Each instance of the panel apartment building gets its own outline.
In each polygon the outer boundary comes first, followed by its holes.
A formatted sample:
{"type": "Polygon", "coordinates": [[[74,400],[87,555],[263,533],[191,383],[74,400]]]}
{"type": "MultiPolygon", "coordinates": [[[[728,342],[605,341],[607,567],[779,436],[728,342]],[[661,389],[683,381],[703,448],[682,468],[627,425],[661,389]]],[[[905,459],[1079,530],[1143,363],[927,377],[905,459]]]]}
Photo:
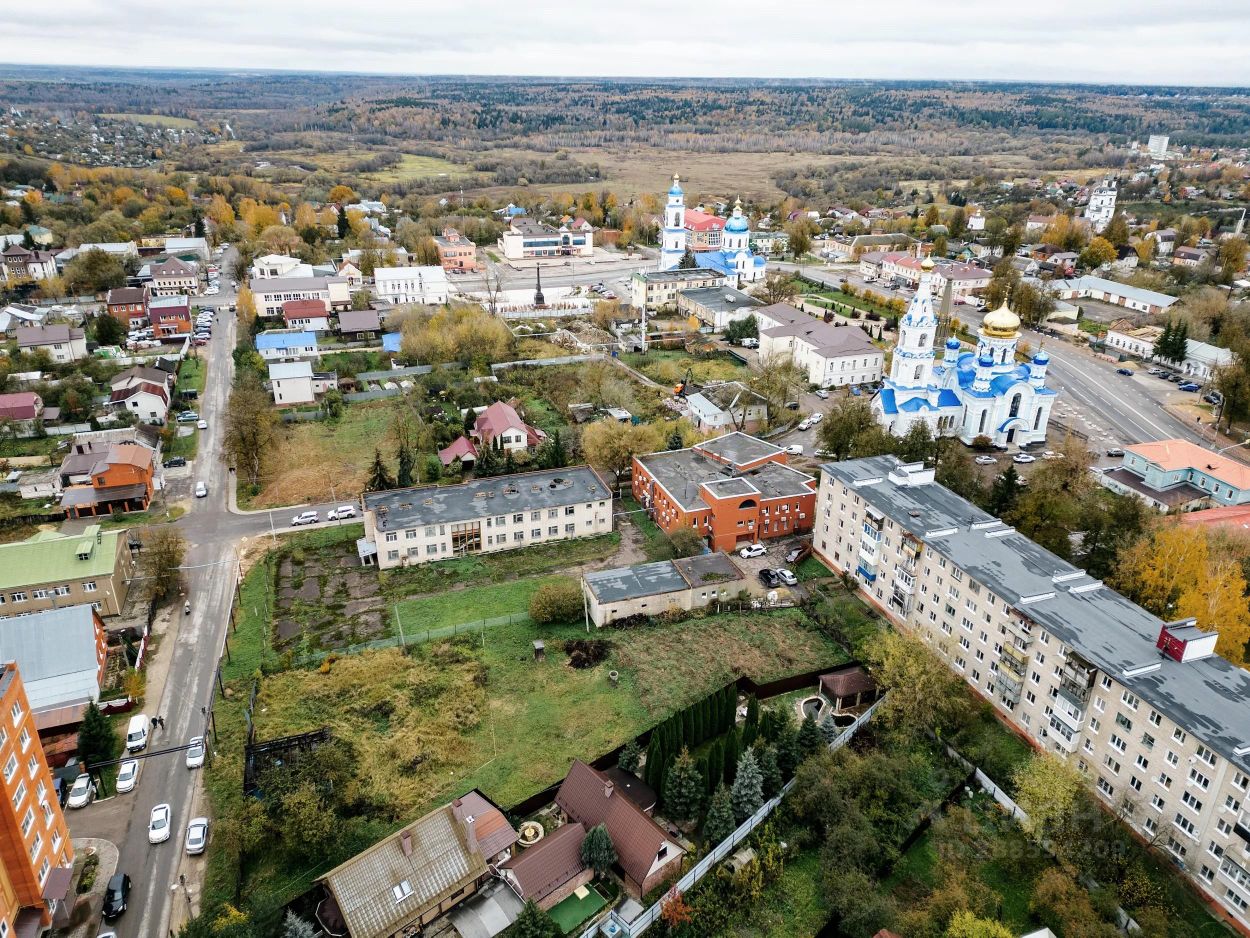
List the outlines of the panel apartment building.
{"type": "Polygon", "coordinates": [[[1169,852],[1184,873],[1246,931],[1250,921],[1250,674],[1214,654],[1216,632],[1201,632],[1192,619],[1168,624],[932,480],[933,470],[885,456],[823,465],[813,546],[828,566],[854,574],[868,598],[896,623],[923,639],[1009,722],[1039,747],[1073,762],[1110,808],[1133,805],[1129,823],[1169,852]]]}
{"type": "Polygon", "coordinates": [[[611,488],[592,468],[581,466],[478,479],[452,486],[424,486],[368,493],[363,496],[365,535],[357,544],[361,562],[388,569],[472,554],[492,552],[607,533],[613,529],[611,488]]]}

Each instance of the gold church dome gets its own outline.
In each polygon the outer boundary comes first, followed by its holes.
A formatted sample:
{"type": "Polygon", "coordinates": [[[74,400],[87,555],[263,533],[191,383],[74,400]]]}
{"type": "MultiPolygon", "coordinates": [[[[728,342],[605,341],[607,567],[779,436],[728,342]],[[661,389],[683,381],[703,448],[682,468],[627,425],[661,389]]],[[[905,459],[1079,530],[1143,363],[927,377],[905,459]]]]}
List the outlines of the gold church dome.
{"type": "Polygon", "coordinates": [[[1001,306],[987,314],[983,319],[982,330],[988,335],[1001,338],[1010,338],[1018,335],[1021,322],[1019,317],[1009,308],[1005,299],[1001,306]]]}

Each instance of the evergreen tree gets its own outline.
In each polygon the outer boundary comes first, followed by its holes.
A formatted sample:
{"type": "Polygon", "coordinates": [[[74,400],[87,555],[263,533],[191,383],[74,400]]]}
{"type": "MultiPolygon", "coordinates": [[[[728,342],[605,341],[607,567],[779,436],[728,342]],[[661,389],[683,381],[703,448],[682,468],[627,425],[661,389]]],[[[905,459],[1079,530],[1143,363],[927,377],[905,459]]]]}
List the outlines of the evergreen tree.
{"type": "Polygon", "coordinates": [[[760,724],[760,735],[766,742],[775,742],[786,724],[786,717],[784,712],[771,707],[763,712],[760,724]]]}
{"type": "Polygon", "coordinates": [[[704,799],[706,783],[688,749],[684,747],[668,768],[664,789],[664,801],[666,815],[679,822],[692,822],[699,817],[704,799]]]}
{"type": "Polygon", "coordinates": [[[1174,326],[1173,321],[1169,320],[1164,324],[1161,332],[1157,338],[1153,348],[1153,353],[1154,357],[1165,360],[1170,359],[1170,354],[1172,347],[1171,343],[1174,332],[1174,326]]]}
{"type": "Polygon", "coordinates": [[[719,738],[715,738],[709,745],[707,752],[708,773],[707,777],[709,794],[715,790],[716,786],[723,783],[724,776],[723,767],[723,741],[719,738]]]}
{"type": "Polygon", "coordinates": [[[706,752],[697,757],[696,765],[700,775],[704,782],[704,786],[702,794],[705,801],[711,798],[714,783],[711,778],[712,774],[709,770],[707,754],[706,752]]]}
{"type": "Polygon", "coordinates": [[[414,458],[406,440],[399,444],[397,455],[398,468],[396,478],[396,485],[400,488],[411,487],[414,483],[414,458]]]}
{"type": "Polygon", "coordinates": [[[693,253],[688,247],[680,259],[677,269],[693,269],[698,266],[693,253]]]}
{"type": "Polygon", "coordinates": [[[725,735],[725,741],[723,759],[723,777],[728,785],[734,782],[741,751],[739,737],[737,731],[731,731],[725,735]]]}
{"type": "Polygon", "coordinates": [[[1188,350],[1187,345],[1189,328],[1187,320],[1181,320],[1176,327],[1172,341],[1170,359],[1175,362],[1179,363],[1184,361],[1188,355],[1188,350]]]}
{"type": "Polygon", "coordinates": [[[636,740],[630,740],[621,751],[618,757],[618,767],[623,771],[631,773],[636,773],[641,761],[641,750],[636,740]]]}
{"type": "Polygon", "coordinates": [[[288,910],[283,922],[282,938],[316,938],[321,933],[310,923],[288,910]]]}
{"type": "Polygon", "coordinates": [[[516,473],[518,469],[511,449],[505,451],[504,459],[502,469],[502,474],[508,475],[516,473]]]}
{"type": "Polygon", "coordinates": [[[786,725],[780,733],[776,742],[777,763],[784,779],[792,778],[802,756],[799,746],[799,740],[798,733],[793,726],[786,725]]]}
{"type": "Polygon", "coordinates": [[[706,739],[703,719],[704,709],[702,705],[702,700],[692,705],[692,734],[691,745],[699,745],[706,739]]]}
{"type": "Polygon", "coordinates": [[[798,733],[798,746],[801,757],[805,759],[817,753],[823,747],[823,739],[816,721],[812,715],[808,713],[803,720],[798,733]]]}
{"type": "Polygon", "coordinates": [[[777,762],[776,748],[768,745],[760,751],[758,762],[761,774],[763,796],[769,800],[779,794],[783,785],[783,780],[777,762]]]}
{"type": "Polygon", "coordinates": [[[22,246],[28,250],[36,250],[36,245],[33,236],[29,228],[23,230],[22,246]]]}
{"type": "Polygon", "coordinates": [[[682,744],[685,746],[695,745],[693,725],[693,714],[691,708],[687,707],[681,713],[681,724],[682,744]]]}
{"type": "Polygon", "coordinates": [[[395,488],[395,482],[381,456],[379,449],[375,449],[375,456],[366,485],[366,491],[382,491],[395,488]]]}
{"type": "Polygon", "coordinates": [[[991,488],[988,509],[994,515],[1001,517],[1014,507],[1022,490],[1019,477],[1013,465],[1009,465],[1007,469],[996,478],[991,488]]]}
{"type": "Polygon", "coordinates": [[[762,776],[753,751],[749,750],[741,756],[737,765],[735,777],[730,794],[735,821],[740,824],[752,815],[760,808],[764,802],[762,776]]]}
{"type": "Polygon", "coordinates": [[[581,848],[581,859],[585,864],[593,869],[598,876],[605,876],[617,861],[617,854],[606,826],[601,823],[587,832],[581,848]]]}
{"type": "Polygon", "coordinates": [[[646,760],[644,768],[644,779],[649,787],[658,792],[662,784],[663,777],[661,773],[661,767],[664,760],[663,754],[662,735],[657,728],[651,735],[648,746],[646,760]]]}
{"type": "Polygon", "coordinates": [[[721,712],[720,729],[722,733],[728,732],[734,725],[734,702],[737,694],[731,684],[722,689],[720,701],[721,712]]]}
{"type": "Polygon", "coordinates": [[[552,918],[531,899],[526,901],[516,920],[508,930],[509,938],[562,938],[562,931],[552,918]]]}
{"type": "Polygon", "coordinates": [[[197,211],[194,218],[194,223],[193,236],[199,238],[205,237],[205,228],[203,219],[199,212],[197,211]]]}
{"type": "Polygon", "coordinates": [[[542,446],[539,457],[539,463],[543,469],[551,469],[562,468],[568,465],[568,454],[561,433],[557,429],[552,434],[542,446]]]}
{"type": "Polygon", "coordinates": [[[472,408],[466,408],[463,416],[462,427],[464,435],[470,437],[476,425],[477,415],[472,408]]]}
{"type": "Polygon", "coordinates": [[[338,239],[345,239],[350,231],[350,227],[346,212],[341,206],[336,221],[338,239]]]}
{"type": "Polygon", "coordinates": [[[722,783],[717,786],[712,796],[703,829],[705,841],[709,847],[719,843],[731,835],[736,828],[732,801],[729,789],[722,783]]]}
{"type": "Polygon", "coordinates": [[[680,428],[675,427],[669,437],[667,443],[667,449],[671,451],[680,450],[684,448],[684,444],[680,428]]]}
{"type": "Polygon", "coordinates": [[[474,466],[474,477],[490,477],[500,474],[501,466],[500,459],[496,450],[490,445],[483,445],[478,448],[478,456],[474,466]]]}
{"type": "Polygon", "coordinates": [[[759,732],[759,706],[757,698],[753,694],[748,697],[746,715],[742,731],[742,743],[744,747],[750,747],[755,741],[759,732]]]}
{"type": "Polygon", "coordinates": [[[89,767],[112,760],[117,755],[119,748],[117,738],[107,720],[94,701],[88,703],[79,727],[77,752],[82,763],[89,767]]]}

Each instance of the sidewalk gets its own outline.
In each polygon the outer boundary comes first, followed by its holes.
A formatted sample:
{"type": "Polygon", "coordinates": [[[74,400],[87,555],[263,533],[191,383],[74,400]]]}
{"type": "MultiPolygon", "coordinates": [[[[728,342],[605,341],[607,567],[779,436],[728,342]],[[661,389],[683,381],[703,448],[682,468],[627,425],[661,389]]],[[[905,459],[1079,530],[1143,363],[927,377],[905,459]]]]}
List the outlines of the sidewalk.
{"type": "Polygon", "coordinates": [[[81,925],[65,930],[54,930],[50,934],[63,938],[89,938],[105,927],[101,923],[104,896],[109,880],[117,871],[119,856],[118,848],[111,841],[95,838],[73,838],[72,842],[76,856],[75,866],[79,868],[88,856],[95,854],[100,858],[92,888],[87,894],[76,896],[75,911],[82,905],[89,907],[81,925]]]}

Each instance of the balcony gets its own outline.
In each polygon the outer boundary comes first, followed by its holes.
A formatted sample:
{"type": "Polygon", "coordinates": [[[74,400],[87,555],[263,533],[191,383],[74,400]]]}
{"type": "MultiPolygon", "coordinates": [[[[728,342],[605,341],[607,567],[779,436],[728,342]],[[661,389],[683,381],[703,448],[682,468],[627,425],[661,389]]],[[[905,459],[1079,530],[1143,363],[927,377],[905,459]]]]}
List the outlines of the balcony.
{"type": "Polygon", "coordinates": [[[1096,669],[1088,665],[1072,653],[1069,653],[1060,672],[1060,690],[1071,696],[1073,702],[1083,707],[1087,704],[1094,681],[1096,669]]]}
{"type": "Polygon", "coordinates": [[[1030,658],[1030,654],[1010,646],[1004,646],[999,661],[1000,668],[1005,668],[1014,673],[1015,676],[1021,679],[1026,675],[1030,658]]]}
{"type": "Polygon", "coordinates": [[[1078,732],[1083,728],[1086,716],[1083,705],[1070,699],[1061,687],[1056,703],[1052,710],[1052,718],[1057,718],[1066,726],[1074,732],[1078,732]]]}
{"type": "Polygon", "coordinates": [[[1070,754],[1077,750],[1079,742],[1079,733],[1065,731],[1063,724],[1052,715],[1050,722],[1050,737],[1061,750],[1070,754]]]}
{"type": "Polygon", "coordinates": [[[1000,669],[995,675],[995,686],[1000,695],[1006,700],[1012,703],[1018,702],[1022,693],[1023,682],[1004,672],[1000,669]]]}
{"type": "Polygon", "coordinates": [[[1010,616],[1006,628],[1007,634],[1015,646],[1023,651],[1032,646],[1034,639],[1031,624],[1016,616],[1010,616]]]}
{"type": "Polygon", "coordinates": [[[874,583],[877,578],[877,574],[875,571],[865,567],[865,565],[861,562],[857,568],[857,573],[868,583],[874,583]]]}
{"type": "Polygon", "coordinates": [[[894,585],[896,589],[909,595],[914,592],[915,582],[914,578],[896,570],[894,581],[894,585]]]}
{"type": "Polygon", "coordinates": [[[878,558],[878,554],[873,544],[861,543],[858,550],[858,554],[863,561],[869,565],[875,566],[878,558]]]}

